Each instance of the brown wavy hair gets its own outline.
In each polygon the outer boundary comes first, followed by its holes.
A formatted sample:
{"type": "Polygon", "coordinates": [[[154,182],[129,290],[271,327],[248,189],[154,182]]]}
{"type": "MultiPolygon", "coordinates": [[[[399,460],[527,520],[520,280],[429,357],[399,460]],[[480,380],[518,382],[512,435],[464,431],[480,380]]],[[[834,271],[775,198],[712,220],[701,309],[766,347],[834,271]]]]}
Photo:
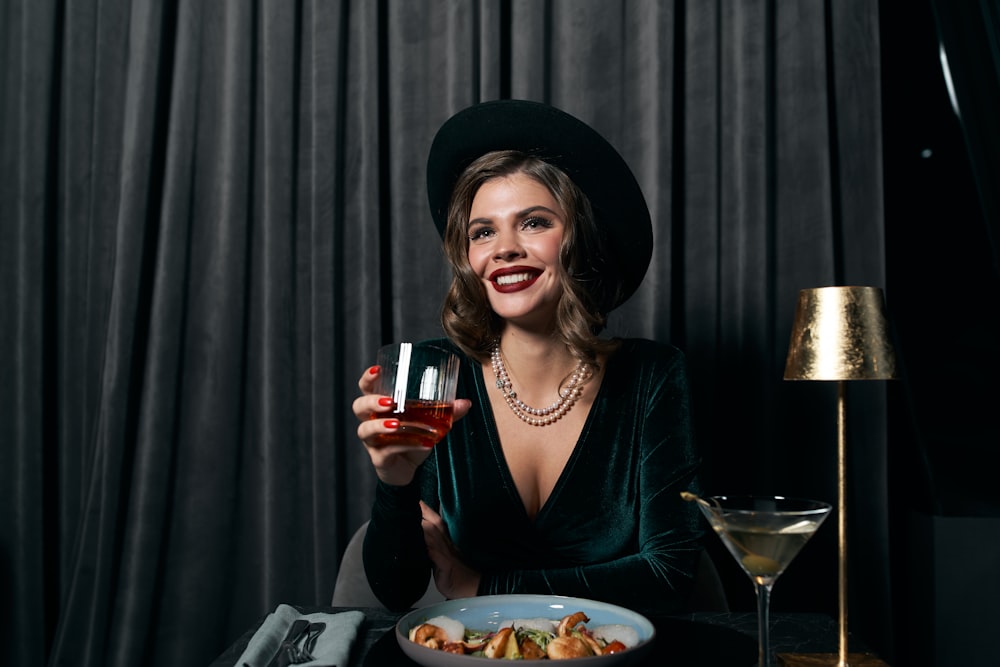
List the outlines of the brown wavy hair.
{"type": "Polygon", "coordinates": [[[596,365],[598,354],[616,349],[618,342],[597,337],[606,326],[607,316],[621,289],[621,279],[612,272],[604,250],[606,243],[600,232],[587,197],[561,169],[537,157],[518,151],[496,151],[485,154],[470,164],[456,182],[449,205],[444,242],[445,253],[452,268],[453,279],[442,308],[441,320],[444,330],[451,340],[470,356],[483,360],[488,358],[493,344],[502,331],[503,321],[490,307],[486,290],[468,260],[468,224],[473,200],[480,187],[488,181],[520,173],[532,178],[547,188],[566,214],[557,272],[564,289],[557,306],[556,323],[557,333],[576,357],[596,365]]]}

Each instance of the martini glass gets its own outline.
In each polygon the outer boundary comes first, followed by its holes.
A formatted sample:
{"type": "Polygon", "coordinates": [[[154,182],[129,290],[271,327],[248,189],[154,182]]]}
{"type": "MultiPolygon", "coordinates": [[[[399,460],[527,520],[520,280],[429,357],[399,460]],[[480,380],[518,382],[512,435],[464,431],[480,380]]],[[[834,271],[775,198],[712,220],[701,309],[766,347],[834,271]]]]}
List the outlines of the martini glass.
{"type": "Polygon", "coordinates": [[[769,611],[771,590],[775,582],[830,513],[831,505],[820,501],[772,496],[712,496],[698,502],[699,507],[728,550],[755,584],[758,604],[758,630],[759,638],[758,667],[772,667],[769,637],[769,611]]]}

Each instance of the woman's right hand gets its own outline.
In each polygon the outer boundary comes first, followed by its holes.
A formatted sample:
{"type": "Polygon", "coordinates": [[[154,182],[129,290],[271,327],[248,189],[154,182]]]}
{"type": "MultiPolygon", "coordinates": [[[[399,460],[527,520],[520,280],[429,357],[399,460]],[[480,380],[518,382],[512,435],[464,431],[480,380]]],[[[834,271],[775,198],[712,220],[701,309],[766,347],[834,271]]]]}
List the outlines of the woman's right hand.
{"type": "MultiPolygon", "coordinates": [[[[405,486],[411,482],[417,468],[429,455],[432,448],[425,447],[415,440],[411,443],[384,445],[377,444],[375,439],[378,435],[393,433],[399,426],[399,422],[391,416],[372,418],[372,414],[388,413],[392,406],[392,401],[390,397],[378,395],[374,392],[380,370],[378,366],[371,366],[361,377],[358,384],[362,394],[353,403],[353,411],[359,422],[357,433],[369,454],[378,477],[384,483],[396,486],[405,486]]],[[[466,399],[456,399],[453,408],[453,420],[461,419],[469,410],[472,403],[466,399]]]]}

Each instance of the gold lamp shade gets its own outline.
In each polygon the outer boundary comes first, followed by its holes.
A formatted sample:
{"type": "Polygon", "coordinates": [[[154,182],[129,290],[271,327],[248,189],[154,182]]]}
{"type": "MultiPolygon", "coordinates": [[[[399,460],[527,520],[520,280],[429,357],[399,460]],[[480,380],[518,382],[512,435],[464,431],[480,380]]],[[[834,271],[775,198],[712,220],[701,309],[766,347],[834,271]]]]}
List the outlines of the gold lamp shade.
{"type": "Polygon", "coordinates": [[[800,290],[784,374],[784,380],[886,380],[896,378],[896,361],[888,332],[883,293],[880,288],[861,286],[834,286],[800,290]]]}

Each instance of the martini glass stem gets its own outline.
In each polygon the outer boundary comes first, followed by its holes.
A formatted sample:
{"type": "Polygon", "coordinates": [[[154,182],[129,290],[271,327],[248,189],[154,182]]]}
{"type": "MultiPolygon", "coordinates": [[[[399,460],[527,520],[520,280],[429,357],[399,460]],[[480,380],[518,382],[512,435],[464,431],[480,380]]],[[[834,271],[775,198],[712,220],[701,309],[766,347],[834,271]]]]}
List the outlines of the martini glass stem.
{"type": "Polygon", "coordinates": [[[770,643],[769,624],[769,618],[770,596],[772,584],[767,584],[755,582],[757,595],[759,648],[758,653],[758,667],[772,667],[770,643]]]}

